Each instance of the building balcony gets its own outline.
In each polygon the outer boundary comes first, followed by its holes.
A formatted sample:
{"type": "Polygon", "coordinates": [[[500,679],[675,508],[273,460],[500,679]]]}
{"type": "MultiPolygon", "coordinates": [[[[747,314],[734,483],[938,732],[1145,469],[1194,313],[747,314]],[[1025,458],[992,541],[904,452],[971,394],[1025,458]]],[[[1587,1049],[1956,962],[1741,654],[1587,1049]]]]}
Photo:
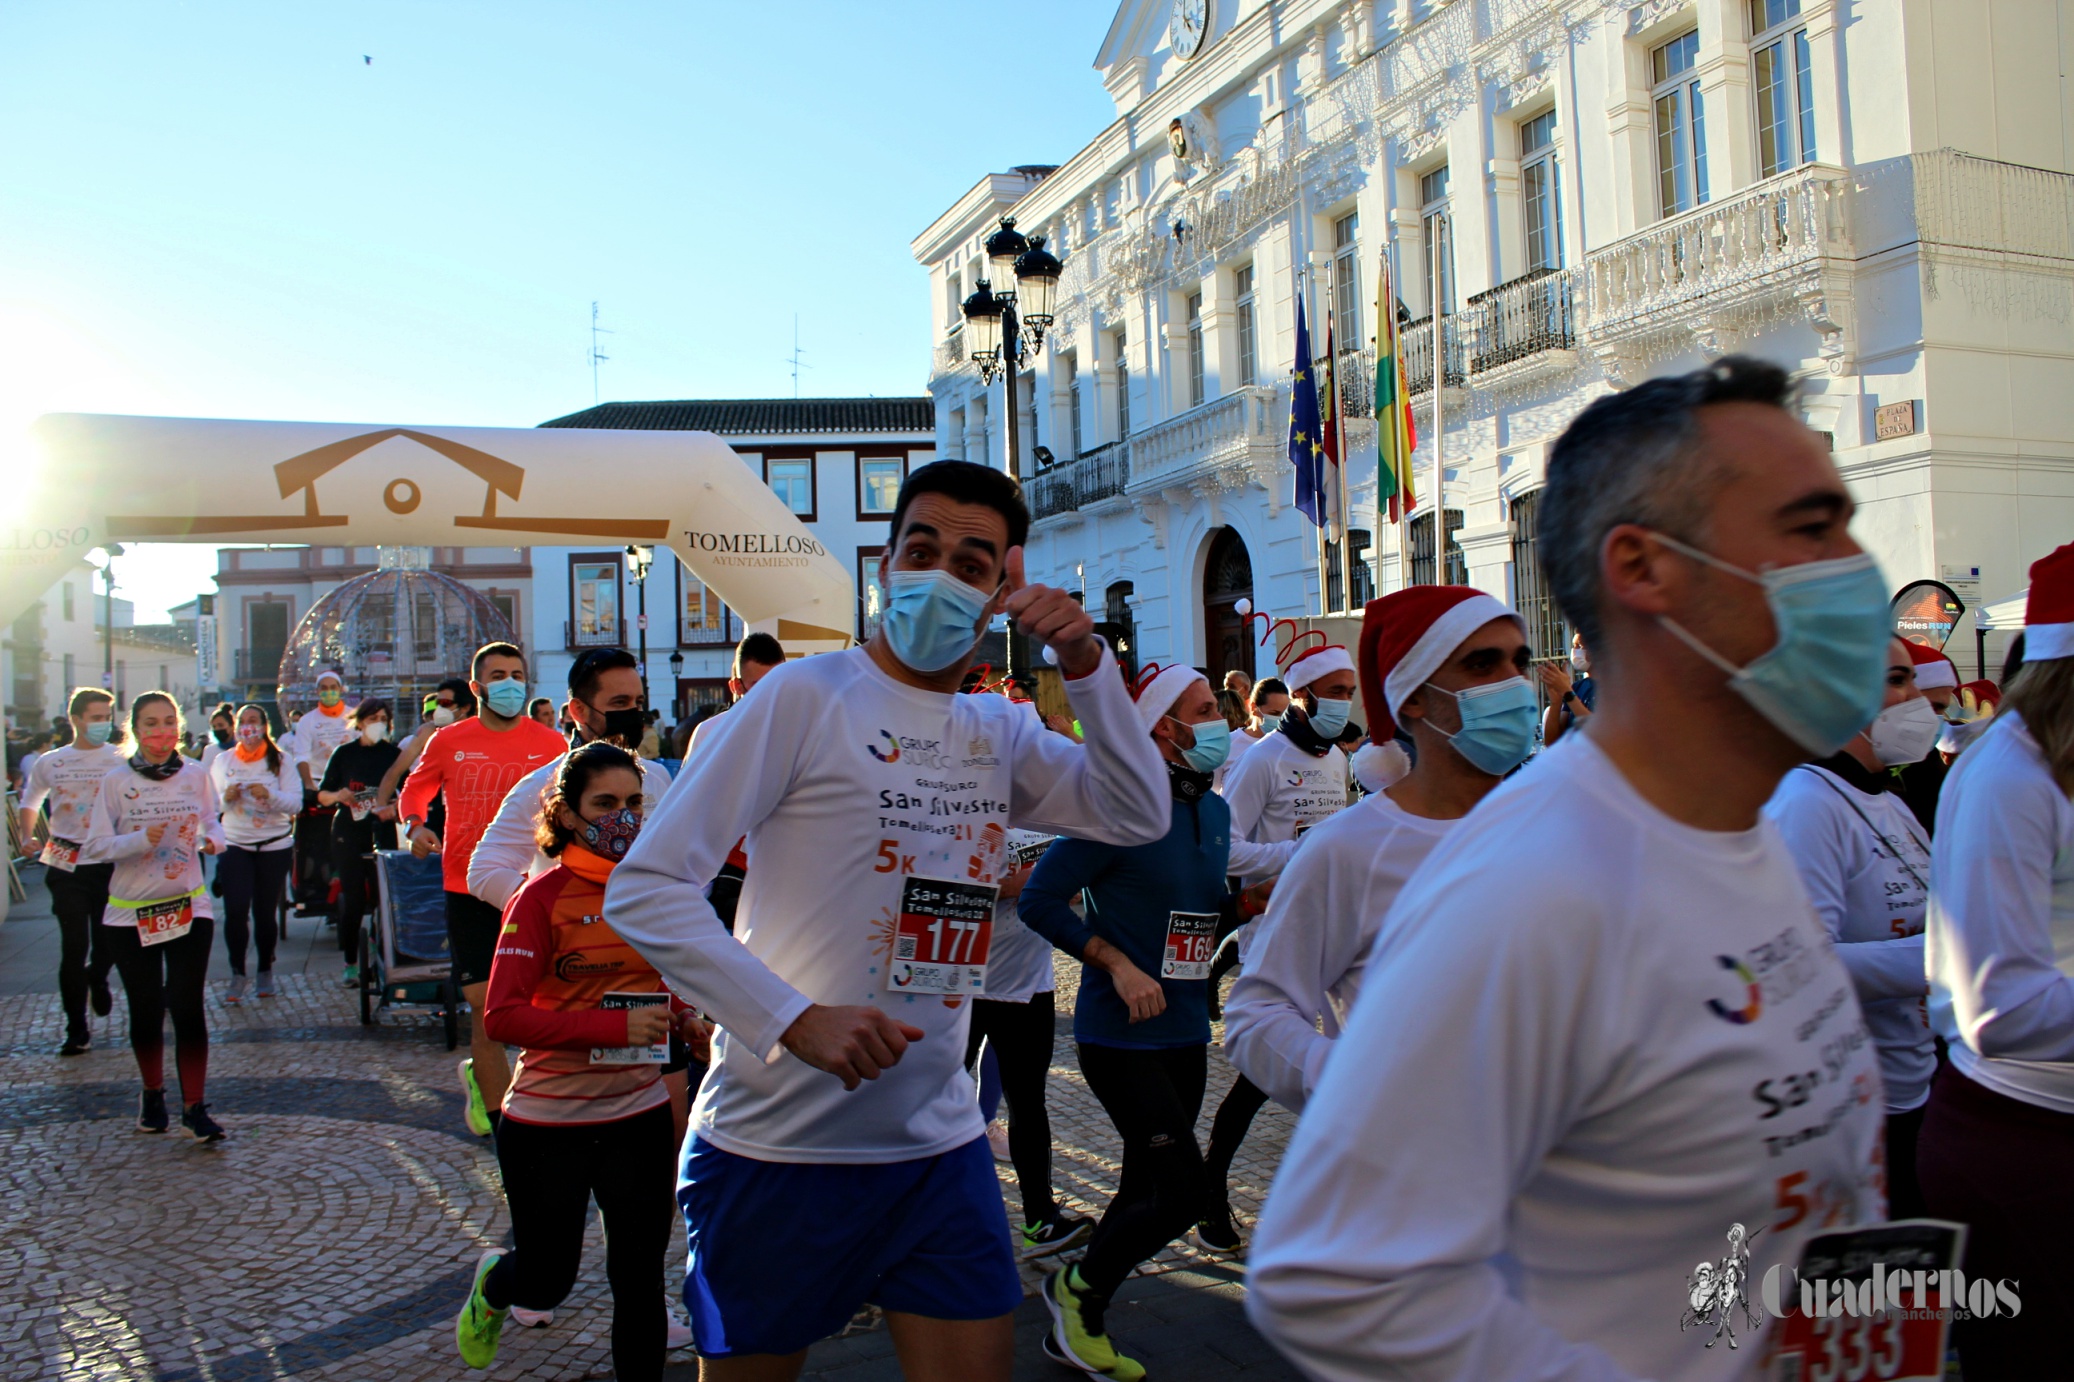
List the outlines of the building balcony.
{"type": "Polygon", "coordinates": [[[689,611],[679,620],[678,645],[685,647],[731,647],[742,638],[743,628],[740,618],[728,610],[717,617],[709,613],[697,618],[689,611]]]}
{"type": "Polygon", "coordinates": [[[952,330],[938,342],[933,351],[931,381],[955,374],[975,374],[976,370],[967,357],[962,327],[952,330]]]}
{"type": "Polygon", "coordinates": [[[573,621],[564,621],[564,647],[570,649],[594,647],[622,647],[627,645],[626,632],[618,620],[603,624],[594,623],[586,625],[573,621]]]}
{"type": "Polygon", "coordinates": [[[1586,256],[1583,269],[1588,303],[1586,326],[1595,348],[1615,347],[1665,333],[1688,340],[1700,335],[1703,348],[1729,346],[1734,342],[1708,338],[1802,308],[1825,339],[1824,353],[1833,355],[1846,328],[1830,298],[1848,299],[1848,279],[1854,259],[1850,222],[1851,176],[1843,169],[1815,163],[1771,178],[1745,191],[1666,220],[1586,256]]]}
{"type": "Polygon", "coordinates": [[[1034,521],[1049,518],[1124,495],[1131,478],[1131,444],[1128,440],[1107,442],[1069,461],[1059,463],[1033,477],[1025,486],[1034,521]]]}
{"type": "Polygon", "coordinates": [[[1254,480],[1270,488],[1278,468],[1285,464],[1288,411],[1286,391],[1258,385],[1240,388],[1216,400],[1133,434],[1128,485],[1134,494],[1178,486],[1204,486],[1233,491],[1254,480]]]}
{"type": "Polygon", "coordinates": [[[1577,341],[1574,306],[1573,275],[1569,270],[1541,269],[1467,299],[1474,339],[1469,364],[1470,374],[1484,374],[1546,352],[1574,350],[1577,341]]]}
{"type": "MultiPolygon", "coordinates": [[[[1405,325],[1400,334],[1403,373],[1408,398],[1430,393],[1434,386],[1433,318],[1429,316],[1405,325]]],[[[1463,386],[1467,377],[1467,354],[1464,337],[1468,323],[1460,313],[1443,315],[1445,355],[1444,388],[1457,389],[1463,386]]]]}

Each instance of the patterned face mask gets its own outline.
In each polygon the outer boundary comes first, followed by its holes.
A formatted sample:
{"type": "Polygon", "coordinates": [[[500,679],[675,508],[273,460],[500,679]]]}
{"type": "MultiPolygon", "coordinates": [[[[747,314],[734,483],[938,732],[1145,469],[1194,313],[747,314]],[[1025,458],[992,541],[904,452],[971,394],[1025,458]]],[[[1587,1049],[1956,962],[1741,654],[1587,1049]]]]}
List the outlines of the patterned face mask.
{"type": "Polygon", "coordinates": [[[623,859],[640,831],[642,818],[638,810],[620,809],[594,821],[579,818],[578,838],[592,852],[615,864],[623,859]]]}

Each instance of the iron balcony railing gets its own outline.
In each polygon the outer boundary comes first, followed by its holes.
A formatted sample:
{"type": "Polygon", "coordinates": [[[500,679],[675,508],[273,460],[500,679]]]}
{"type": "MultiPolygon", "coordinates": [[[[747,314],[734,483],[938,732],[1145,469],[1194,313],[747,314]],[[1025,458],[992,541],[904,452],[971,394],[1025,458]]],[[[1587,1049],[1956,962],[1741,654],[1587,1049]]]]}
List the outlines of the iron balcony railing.
{"type": "Polygon", "coordinates": [[[1033,519],[1041,519],[1076,510],[1086,505],[1123,494],[1130,480],[1130,443],[1126,440],[1106,443],[1070,461],[1059,463],[1031,478],[1025,485],[1033,519]]]}
{"type": "Polygon", "coordinates": [[[620,647],[626,645],[627,637],[624,628],[615,620],[612,624],[585,628],[574,621],[564,621],[565,648],[604,647],[620,647]]]}
{"type": "MultiPolygon", "coordinates": [[[[1415,396],[1431,392],[1434,386],[1433,318],[1429,315],[1404,327],[1401,336],[1407,396],[1415,396]]],[[[1444,317],[1445,364],[1444,387],[1459,388],[1466,382],[1466,352],[1463,339],[1465,322],[1460,314],[1449,314],[1444,317]]]]}
{"type": "Polygon", "coordinates": [[[1573,278],[1569,270],[1541,269],[1466,299],[1476,341],[1469,367],[1472,373],[1484,372],[1546,351],[1574,349],[1576,342],[1573,278]]]}

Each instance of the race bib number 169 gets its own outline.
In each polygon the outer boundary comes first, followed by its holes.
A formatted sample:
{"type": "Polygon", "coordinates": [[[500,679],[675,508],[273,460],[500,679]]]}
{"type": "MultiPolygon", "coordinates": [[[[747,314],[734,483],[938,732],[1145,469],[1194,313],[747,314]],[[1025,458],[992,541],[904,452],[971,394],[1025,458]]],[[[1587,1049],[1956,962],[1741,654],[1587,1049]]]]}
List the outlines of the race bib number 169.
{"type": "Polygon", "coordinates": [[[891,992],[978,996],[983,992],[997,886],[912,876],[904,880],[894,939],[894,952],[888,967],[887,987],[891,992]]]}

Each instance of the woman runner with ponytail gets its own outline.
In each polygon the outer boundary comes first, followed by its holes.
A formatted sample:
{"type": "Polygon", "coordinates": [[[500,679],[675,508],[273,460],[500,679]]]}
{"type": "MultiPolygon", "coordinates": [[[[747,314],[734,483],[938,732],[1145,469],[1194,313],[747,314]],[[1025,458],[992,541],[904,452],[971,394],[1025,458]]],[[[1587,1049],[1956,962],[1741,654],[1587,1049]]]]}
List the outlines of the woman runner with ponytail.
{"type": "Polygon", "coordinates": [[[605,1226],[608,1280],[613,1294],[612,1350],[614,1376],[624,1382],[653,1382],[661,1376],[668,1332],[661,1271],[675,1221],[676,1136],[662,1072],[673,1030],[706,1060],[707,1029],[666,988],[659,974],[603,919],[605,884],[640,830],[644,801],[639,763],[619,746],[595,741],[566,755],[541,811],[537,843],[558,865],[527,883],[506,908],[489,979],[484,1029],[493,1040],[522,1047],[495,1140],[512,1223],[513,1249],[485,1254],[456,1327],[457,1347],[469,1368],[490,1367],[509,1308],[550,1311],[568,1294],[579,1268],[589,1200],[595,1197],[605,1226]]]}
{"type": "Polygon", "coordinates": [[[173,1019],[184,1126],[198,1141],[220,1142],[226,1133],[208,1114],[202,1098],[207,1067],[207,1032],[201,995],[214,928],[212,899],[202,877],[201,857],[223,849],[217,797],[206,772],[178,752],[182,720],[176,703],[163,691],[147,691],[131,702],[129,730],[136,749],[125,765],[103,778],[80,856],[85,863],[113,862],[101,939],[123,981],[130,1013],[130,1038],[144,1086],[137,1131],[163,1135],[170,1125],[163,1087],[163,1023],[169,1010],[173,1019]]]}

